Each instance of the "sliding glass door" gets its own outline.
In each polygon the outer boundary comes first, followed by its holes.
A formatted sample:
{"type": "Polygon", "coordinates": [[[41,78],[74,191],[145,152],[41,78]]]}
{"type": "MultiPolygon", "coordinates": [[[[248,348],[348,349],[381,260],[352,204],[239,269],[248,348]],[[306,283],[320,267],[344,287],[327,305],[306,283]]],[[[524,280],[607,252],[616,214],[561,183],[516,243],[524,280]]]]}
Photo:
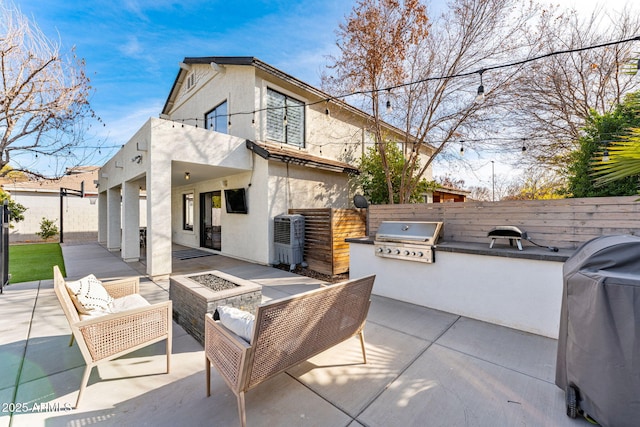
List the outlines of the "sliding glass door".
{"type": "Polygon", "coordinates": [[[214,191],[200,194],[200,218],[201,224],[200,246],[203,247],[216,250],[221,250],[221,191],[214,191]]]}

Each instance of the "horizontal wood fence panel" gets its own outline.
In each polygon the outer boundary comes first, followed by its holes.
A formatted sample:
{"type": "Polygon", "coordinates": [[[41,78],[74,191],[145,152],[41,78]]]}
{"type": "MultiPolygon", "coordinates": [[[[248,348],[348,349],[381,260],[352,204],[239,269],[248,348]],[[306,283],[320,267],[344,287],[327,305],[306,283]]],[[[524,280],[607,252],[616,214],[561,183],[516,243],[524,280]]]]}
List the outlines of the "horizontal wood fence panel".
{"type": "Polygon", "coordinates": [[[335,275],[345,273],[349,270],[349,244],[344,240],[351,237],[363,237],[366,233],[366,212],[355,209],[327,209],[290,209],[289,214],[302,214],[305,218],[305,235],[304,258],[310,269],[324,274],[335,275]]]}
{"type": "Polygon", "coordinates": [[[444,225],[440,241],[481,242],[490,242],[487,233],[494,227],[504,225],[515,226],[528,233],[531,239],[537,243],[565,248],[576,248],[586,241],[602,235],[619,234],[640,234],[640,203],[635,195],[630,197],[616,197],[526,201],[476,202],[432,204],[374,205],[369,206],[369,235],[374,237],[381,221],[442,221],[444,225]]]}

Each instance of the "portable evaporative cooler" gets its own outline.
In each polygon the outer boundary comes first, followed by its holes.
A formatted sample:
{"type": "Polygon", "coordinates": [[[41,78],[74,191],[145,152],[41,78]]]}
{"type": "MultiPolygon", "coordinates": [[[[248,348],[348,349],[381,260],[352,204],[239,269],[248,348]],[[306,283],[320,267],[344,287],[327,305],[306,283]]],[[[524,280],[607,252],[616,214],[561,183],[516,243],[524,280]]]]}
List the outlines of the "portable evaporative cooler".
{"type": "Polygon", "coordinates": [[[277,263],[290,264],[290,271],[295,269],[296,264],[303,264],[304,240],[304,232],[305,228],[304,215],[297,214],[285,215],[279,215],[274,218],[274,242],[276,258],[277,263]]]}

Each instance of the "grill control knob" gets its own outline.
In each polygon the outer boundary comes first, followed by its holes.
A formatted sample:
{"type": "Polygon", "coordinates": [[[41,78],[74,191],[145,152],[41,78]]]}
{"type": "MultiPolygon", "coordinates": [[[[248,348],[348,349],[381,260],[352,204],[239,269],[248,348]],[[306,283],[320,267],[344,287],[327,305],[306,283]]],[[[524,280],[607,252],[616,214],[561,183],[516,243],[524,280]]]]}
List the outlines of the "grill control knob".
{"type": "Polygon", "coordinates": [[[379,253],[382,253],[383,251],[384,250],[380,247],[375,250],[379,253]]]}
{"type": "Polygon", "coordinates": [[[389,248],[387,248],[386,251],[387,254],[390,254],[391,253],[391,249],[389,248]]]}
{"type": "Polygon", "coordinates": [[[410,253],[410,251],[406,250],[404,252],[405,257],[406,255],[407,257],[410,253]]]}
{"type": "Polygon", "coordinates": [[[415,256],[416,254],[415,250],[414,252],[413,250],[411,253],[412,256],[415,256]]]}
{"type": "Polygon", "coordinates": [[[397,255],[401,254],[400,253],[400,250],[398,249],[397,249],[393,252],[397,255]]]}
{"type": "Polygon", "coordinates": [[[417,255],[419,257],[423,257],[423,253],[422,252],[418,252],[417,255]]]}

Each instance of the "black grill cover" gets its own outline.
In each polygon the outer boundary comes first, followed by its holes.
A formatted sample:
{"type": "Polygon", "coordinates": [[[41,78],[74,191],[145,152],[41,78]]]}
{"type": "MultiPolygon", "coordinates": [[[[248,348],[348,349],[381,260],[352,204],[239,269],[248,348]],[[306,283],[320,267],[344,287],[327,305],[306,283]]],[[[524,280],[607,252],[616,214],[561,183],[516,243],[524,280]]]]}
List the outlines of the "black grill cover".
{"type": "Polygon", "coordinates": [[[579,396],[578,407],[603,426],[638,426],[640,422],[640,237],[626,236],[604,236],[585,242],[563,265],[563,293],[556,370],[556,384],[565,391],[569,385],[576,387],[579,396]]]}

